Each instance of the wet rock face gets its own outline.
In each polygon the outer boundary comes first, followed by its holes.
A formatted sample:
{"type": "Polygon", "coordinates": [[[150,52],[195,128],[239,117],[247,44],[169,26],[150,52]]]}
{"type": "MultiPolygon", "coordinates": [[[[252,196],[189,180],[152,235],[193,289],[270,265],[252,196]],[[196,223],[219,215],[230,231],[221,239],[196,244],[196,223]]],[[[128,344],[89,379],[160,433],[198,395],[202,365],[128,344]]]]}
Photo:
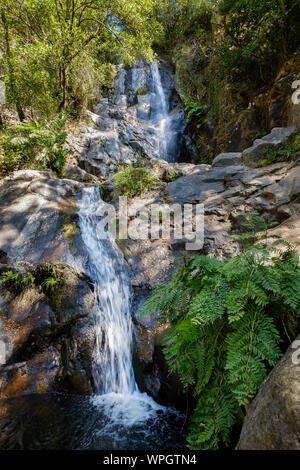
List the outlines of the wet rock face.
{"type": "MultiPolygon", "coordinates": [[[[292,357],[295,352],[294,348],[290,347],[285,355],[262,384],[256,397],[253,401],[248,411],[242,430],[237,449],[242,450],[300,450],[300,368],[299,364],[293,363],[292,357]]],[[[297,357],[299,360],[299,353],[297,357]]]]}
{"type": "MultiPolygon", "coordinates": [[[[94,338],[93,324],[91,314],[94,303],[94,297],[89,284],[89,280],[69,267],[59,266],[61,274],[60,280],[54,292],[46,294],[44,288],[38,286],[26,287],[19,292],[13,287],[6,287],[2,281],[0,288],[1,327],[0,340],[5,343],[5,362],[0,369],[0,398],[7,397],[27,392],[65,391],[80,394],[90,394],[92,390],[92,358],[94,338]]],[[[11,266],[2,265],[2,269],[10,270],[11,266]]]]}
{"type": "MultiPolygon", "coordinates": [[[[101,100],[94,113],[88,112],[88,117],[93,121],[94,126],[88,128],[87,133],[89,145],[78,152],[79,166],[87,172],[98,177],[108,178],[118,171],[120,165],[129,165],[137,161],[140,157],[151,159],[163,158],[159,141],[160,125],[157,118],[161,110],[157,100],[157,91],[154,84],[153,72],[150,64],[140,61],[133,67],[126,67],[121,69],[115,82],[115,90],[114,95],[101,100]]],[[[193,147],[187,134],[184,110],[176,96],[172,73],[165,63],[160,63],[159,69],[162,85],[162,92],[166,101],[168,120],[168,131],[171,135],[169,150],[177,161],[193,161],[193,147]]]]}
{"type": "Polygon", "coordinates": [[[0,336],[1,344],[5,343],[5,359],[0,366],[0,397],[7,397],[26,392],[42,392],[56,390],[89,395],[92,391],[92,355],[94,340],[92,317],[94,298],[91,282],[82,272],[75,269],[76,264],[72,254],[77,254],[84,261],[84,254],[80,252],[80,236],[77,229],[77,209],[74,195],[79,185],[76,181],[55,179],[50,172],[20,171],[0,182],[0,273],[11,271],[22,277],[31,272],[36,281],[24,285],[0,282],[0,336]],[[53,290],[46,291],[44,283],[51,275],[48,269],[54,263],[60,278],[53,290]]]}

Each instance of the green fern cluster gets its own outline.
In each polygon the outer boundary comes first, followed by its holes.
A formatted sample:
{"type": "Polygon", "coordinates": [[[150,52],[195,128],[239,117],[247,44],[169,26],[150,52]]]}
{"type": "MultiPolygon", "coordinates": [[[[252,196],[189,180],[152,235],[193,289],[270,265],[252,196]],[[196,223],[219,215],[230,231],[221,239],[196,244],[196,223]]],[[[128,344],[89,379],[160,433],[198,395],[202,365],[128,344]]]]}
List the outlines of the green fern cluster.
{"type": "Polygon", "coordinates": [[[4,272],[0,275],[0,280],[10,289],[17,294],[21,292],[25,289],[33,286],[40,287],[44,293],[48,295],[53,294],[55,289],[61,281],[61,272],[56,265],[52,264],[46,265],[39,265],[34,272],[29,272],[24,274],[11,270],[4,272]]]}
{"type": "Polygon", "coordinates": [[[181,268],[168,285],[159,287],[141,309],[141,314],[147,315],[159,311],[161,323],[170,325],[164,340],[164,350],[170,371],[178,373],[184,386],[192,388],[198,401],[192,416],[188,444],[191,449],[217,449],[222,442],[228,445],[231,428],[255,394],[266,375],[269,367],[275,365],[281,355],[279,347],[281,323],[288,313],[299,313],[300,299],[300,270],[297,256],[288,245],[284,250],[276,246],[267,246],[265,242],[266,232],[258,240],[252,227],[261,220],[255,213],[246,223],[252,230],[241,236],[244,247],[238,256],[222,262],[210,257],[200,256],[185,260],[181,268]],[[245,241],[255,235],[256,239],[254,245],[245,245],[245,241]]]}
{"type": "Polygon", "coordinates": [[[196,126],[198,129],[208,122],[208,119],[204,116],[206,116],[208,111],[206,107],[203,105],[199,103],[193,102],[191,98],[189,96],[186,100],[185,112],[186,110],[187,116],[186,121],[188,124],[194,121],[196,122],[196,126]]]}

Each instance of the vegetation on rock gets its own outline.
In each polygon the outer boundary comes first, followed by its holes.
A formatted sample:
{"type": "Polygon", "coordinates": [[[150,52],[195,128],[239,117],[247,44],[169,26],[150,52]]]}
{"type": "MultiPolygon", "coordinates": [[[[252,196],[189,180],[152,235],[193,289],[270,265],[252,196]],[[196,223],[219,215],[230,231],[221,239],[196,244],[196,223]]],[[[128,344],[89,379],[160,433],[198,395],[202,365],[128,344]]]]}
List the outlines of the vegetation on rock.
{"type": "Polygon", "coordinates": [[[117,193],[130,197],[137,196],[148,190],[157,189],[157,179],[154,174],[147,169],[140,163],[136,163],[115,174],[114,177],[115,188],[117,193]]]}
{"type": "Polygon", "coordinates": [[[285,147],[273,150],[269,150],[266,154],[265,158],[261,159],[258,164],[258,167],[261,167],[273,164],[273,163],[280,162],[289,161],[295,158],[300,158],[300,134],[297,134],[291,143],[286,146],[285,147]]]}

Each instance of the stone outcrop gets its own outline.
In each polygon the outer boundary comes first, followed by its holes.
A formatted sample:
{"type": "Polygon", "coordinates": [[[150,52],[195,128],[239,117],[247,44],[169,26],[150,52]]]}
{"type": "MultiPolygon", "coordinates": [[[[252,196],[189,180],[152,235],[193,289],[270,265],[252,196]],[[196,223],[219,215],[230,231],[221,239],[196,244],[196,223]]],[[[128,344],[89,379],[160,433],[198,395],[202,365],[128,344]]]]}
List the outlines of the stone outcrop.
{"type": "Polygon", "coordinates": [[[242,163],[242,153],[240,152],[234,152],[230,153],[222,153],[217,156],[212,162],[212,166],[219,167],[224,167],[236,165],[241,165],[242,163]]]}
{"type": "Polygon", "coordinates": [[[290,347],[285,355],[272,371],[263,383],[260,388],[257,395],[251,404],[245,419],[237,449],[242,450],[300,450],[300,371],[299,352],[300,336],[297,338],[298,344],[297,348],[290,347]]]}

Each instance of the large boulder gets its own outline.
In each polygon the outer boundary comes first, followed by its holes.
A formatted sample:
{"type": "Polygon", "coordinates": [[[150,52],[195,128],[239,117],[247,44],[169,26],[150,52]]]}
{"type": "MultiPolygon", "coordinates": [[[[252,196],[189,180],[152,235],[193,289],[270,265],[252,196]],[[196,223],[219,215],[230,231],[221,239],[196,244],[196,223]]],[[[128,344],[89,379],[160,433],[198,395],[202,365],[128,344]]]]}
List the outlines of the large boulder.
{"type": "MultiPolygon", "coordinates": [[[[292,345],[282,359],[272,371],[262,384],[256,397],[253,401],[249,409],[245,419],[237,449],[242,450],[300,450],[300,367],[299,354],[292,345]]],[[[299,352],[300,337],[299,335],[297,348],[299,352]]]]}
{"type": "Polygon", "coordinates": [[[11,176],[0,181],[0,250],[4,251],[11,258],[33,263],[38,263],[52,260],[65,262],[68,256],[68,242],[63,232],[63,226],[76,216],[77,211],[74,193],[79,186],[78,181],[55,178],[55,175],[47,171],[38,171],[26,170],[16,172],[11,176]]]}
{"type": "Polygon", "coordinates": [[[241,165],[242,163],[242,153],[240,152],[234,152],[230,153],[222,153],[220,154],[216,157],[215,158],[212,163],[212,166],[219,167],[230,166],[237,165],[241,165]]]}
{"type": "Polygon", "coordinates": [[[182,204],[187,203],[200,203],[205,201],[211,196],[225,191],[225,185],[234,180],[238,180],[244,172],[244,167],[238,165],[219,167],[211,167],[204,164],[202,169],[200,165],[197,172],[178,179],[168,185],[168,193],[174,201],[174,202],[182,204]]]}
{"type": "Polygon", "coordinates": [[[58,179],[49,171],[28,171],[19,171],[0,181],[0,273],[13,272],[21,280],[29,273],[35,279],[23,284],[16,282],[0,282],[0,343],[5,345],[5,358],[0,361],[0,397],[7,397],[26,392],[43,392],[56,390],[89,395],[92,391],[92,356],[94,341],[92,314],[94,299],[91,282],[83,273],[80,267],[80,260],[85,261],[78,225],[77,203],[75,194],[80,185],[76,180],[58,179]],[[53,265],[58,277],[54,287],[47,288],[47,279],[53,280],[53,265]]]}

